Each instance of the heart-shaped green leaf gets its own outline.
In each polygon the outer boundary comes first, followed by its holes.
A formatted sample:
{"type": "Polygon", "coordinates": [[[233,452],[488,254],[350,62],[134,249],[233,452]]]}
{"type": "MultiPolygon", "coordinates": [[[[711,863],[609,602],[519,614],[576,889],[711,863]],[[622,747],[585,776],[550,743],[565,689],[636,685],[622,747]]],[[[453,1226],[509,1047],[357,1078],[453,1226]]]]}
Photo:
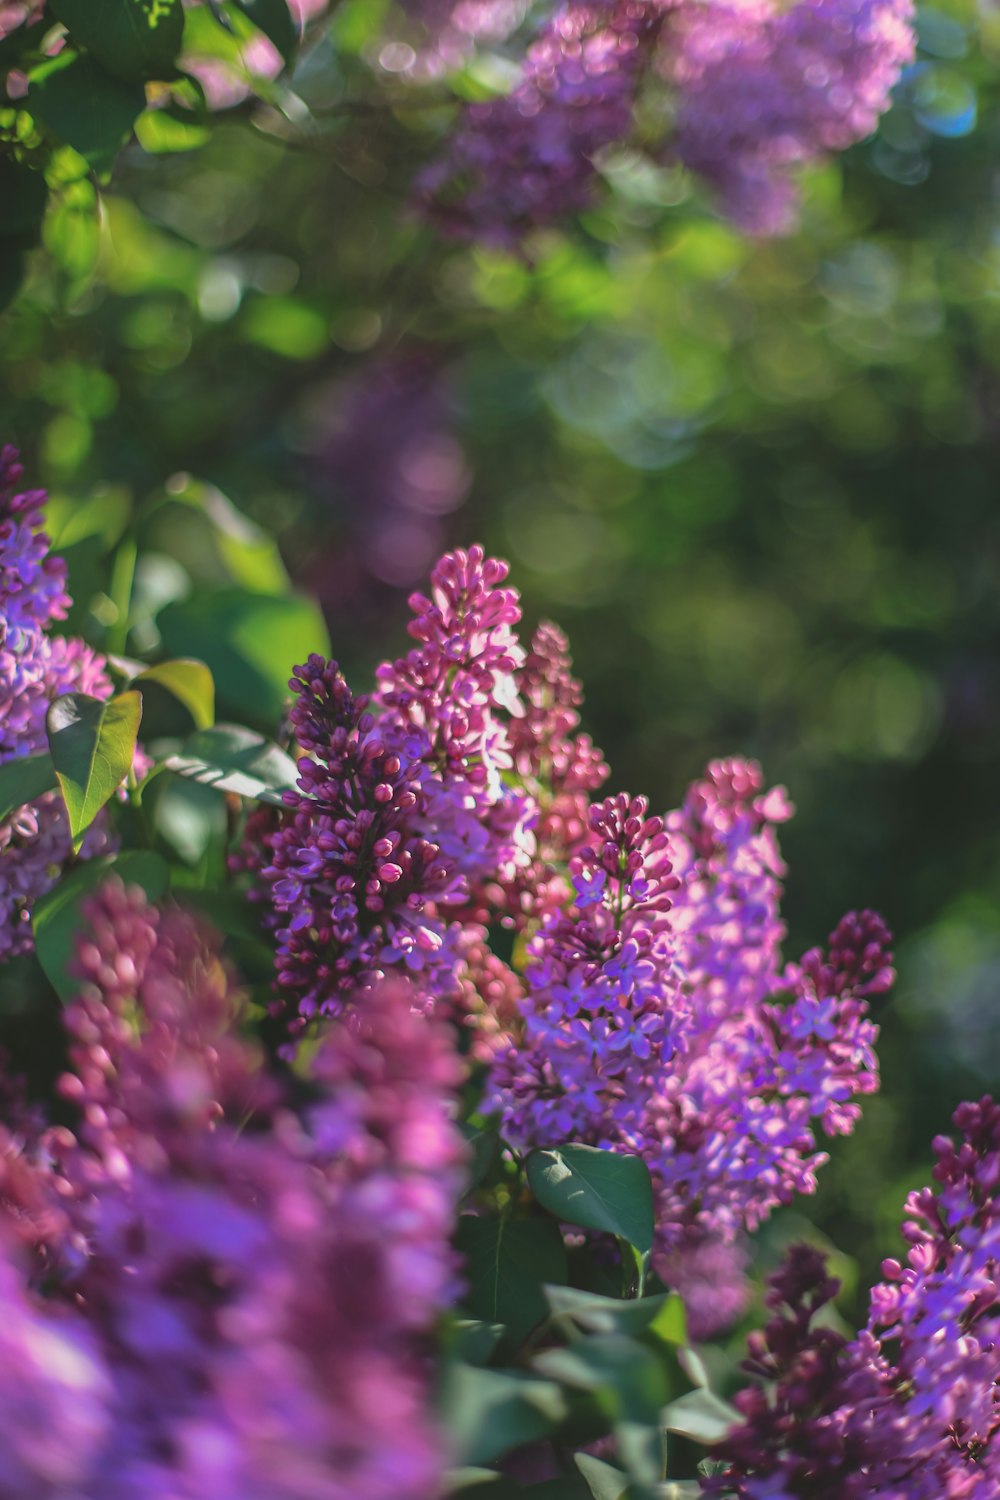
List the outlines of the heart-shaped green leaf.
{"type": "Polygon", "coordinates": [[[74,849],[78,850],[87,829],[118,788],[132,766],[142,709],[142,694],[132,690],[105,701],[82,694],[68,694],[55,699],[49,709],[46,720],[52,762],[67,810],[74,849]]]}
{"type": "Polygon", "coordinates": [[[46,751],[32,756],[17,757],[4,763],[0,768],[0,822],[16,809],[58,786],[51,756],[46,751]]]}
{"type": "Polygon", "coordinates": [[[560,1220],[612,1234],[628,1242],[643,1257],[651,1251],[654,1231],[654,1210],[651,1179],[645,1162],[639,1157],[571,1143],[563,1147],[534,1151],[527,1161],[528,1182],[538,1202],[560,1220]]]}

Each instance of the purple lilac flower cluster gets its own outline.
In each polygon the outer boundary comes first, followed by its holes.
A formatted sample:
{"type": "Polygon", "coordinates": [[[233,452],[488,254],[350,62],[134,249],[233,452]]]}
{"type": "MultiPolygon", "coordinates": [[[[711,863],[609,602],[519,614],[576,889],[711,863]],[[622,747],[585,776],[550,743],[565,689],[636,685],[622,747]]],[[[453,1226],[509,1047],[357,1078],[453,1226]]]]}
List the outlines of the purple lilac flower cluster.
{"type": "Polygon", "coordinates": [[[443,157],[426,171],[418,187],[428,213],[450,235],[513,245],[530,229],[581,210],[592,199],[603,151],[628,144],[635,135],[635,106],[642,90],[665,83],[672,98],[673,132],[649,147],[660,160],[679,159],[716,189],[724,212],[752,233],[769,234],[789,229],[795,215],[795,168],[865,138],[888,107],[891,90],[914,51],[911,0],[797,0],[789,6],[763,0],[561,0],[527,51],[519,83],[508,97],[468,107],[443,157]]]}
{"type": "MultiPolygon", "coordinates": [[[[70,601],[66,591],[66,564],[49,554],[49,540],[41,526],[45,492],[19,489],[24,472],[14,448],[0,448],[0,764],[19,756],[35,754],[46,748],[45,718],[51,699],[74,690],[105,699],[113,692],[102,659],[81,641],[47,635],[48,627],[65,617],[70,601]]],[[[53,884],[72,850],[65,809],[58,794],[53,791],[13,811],[0,822],[0,960],[32,948],[30,921],[33,905],[53,884]]],[[[91,857],[107,848],[108,836],[103,818],[86,834],[81,857],[91,857]]]]}
{"type": "Polygon", "coordinates": [[[576,898],[568,909],[549,912],[530,944],[522,1029],[493,1067],[491,1101],[503,1114],[505,1133],[519,1146],[553,1145],[569,1138],[641,1153],[651,1167],[657,1199],[657,1264],[665,1278],[684,1284],[707,1245],[737,1245],[742,1231],[757,1227],[776,1205],[815,1190],[815,1172],[826,1158],[817,1148],[815,1126],[830,1134],[851,1131],[858,1114],[857,1097],[877,1088],[876,1029],[868,1014],[869,1000],[891,984],[889,936],[880,918],[869,912],[847,916],[830,939],[829,954],[812,951],[797,965],[782,966],[777,948],[784,932],[777,914],[781,868],[772,826],[790,813],[781,791],[765,793],[759,768],[750,762],[717,762],[666,823],[648,816],[644,800],[618,796],[591,810],[591,842],[570,864],[576,898]]]}
{"type": "Polygon", "coordinates": [[[440,1025],[416,1014],[403,985],[385,986],[367,996],[365,1006],[328,1029],[309,1069],[310,1100],[293,1109],[239,1030],[242,1002],[210,936],[182,911],[149,908],[142,893],[111,880],[94,897],[78,954],[81,994],[66,1016],[71,1066],[61,1090],[79,1114],[78,1128],[55,1127],[31,1139],[9,1138],[0,1156],[0,1396],[4,1435],[0,1491],[47,1500],[72,1494],[84,1500],[349,1500],[424,1500],[439,1489],[443,1458],[430,1416],[424,1339],[455,1288],[449,1234],[462,1174],[462,1147],[447,1104],[461,1077],[450,1039],[440,1025]]]}
{"type": "Polygon", "coordinates": [[[851,1500],[877,1496],[885,1500],[985,1500],[1000,1489],[999,1399],[1000,1353],[995,1316],[1000,1296],[1000,1106],[986,1098],[960,1106],[953,1117],[959,1145],[944,1137],[935,1140],[937,1192],[926,1188],[908,1198],[903,1234],[911,1247],[906,1266],[893,1259],[883,1263],[884,1282],[872,1290],[868,1326],[852,1342],[814,1318],[837,1292],[818,1253],[800,1245],[773,1280],[769,1304],[777,1313],[763,1333],[752,1338],[747,1369],[767,1384],[744,1391],[736,1400],[744,1423],[730,1433],[718,1452],[730,1468],[711,1488],[747,1500],[790,1500],[824,1493],[851,1500]]]}
{"type": "Polygon", "coordinates": [[[717,761],[666,819],[651,814],[645,799],[621,794],[590,805],[608,771],[599,752],[579,729],[580,687],[572,677],[565,638],[553,625],[540,626],[526,652],[515,635],[521,609],[502,565],[475,548],[441,559],[429,595],[413,595],[415,649],[377,670],[374,697],[355,699],[335,664],[315,657],[295,673],[290,727],[301,755],[298,786],[249,856],[277,946],[276,1010],[285,1017],[293,1044],[319,1015],[339,1013],[394,974],[407,975],[416,1008],[456,1019],[468,1030],[471,1053],[487,1065],[486,1106],[501,1113],[505,1138],[523,1149],[574,1140],[641,1153],[652,1170],[658,1210],[657,1268],[674,1285],[687,1288],[699,1332],[742,1305],[743,1235],[796,1192],[811,1192],[824,1157],[816,1138],[852,1130],[862,1097],[878,1085],[870,1002],[893,981],[888,931],[874,913],[851,914],[834,930],[829,947],[786,966],[781,957],[781,861],[774,830],[792,811],[782,790],[766,791],[759,767],[743,760],[717,761]],[[525,960],[518,975],[489,948],[488,928],[495,922],[513,929],[525,960]],[[729,1299],[703,1296],[702,1268],[724,1268],[729,1299]]]}
{"type": "Polygon", "coordinates": [[[476,548],[446,555],[432,573],[432,596],[413,595],[411,632],[418,643],[406,656],[379,668],[374,698],[354,698],[336,664],[314,656],[292,678],[291,732],[301,752],[298,789],[285,795],[288,811],[277,827],[265,830],[256,863],[275,927],[278,952],[278,1008],[288,1012],[293,1035],[316,1015],[340,1009],[341,997],[400,968],[417,982],[425,1007],[462,990],[462,931],[448,914],[468,904],[472,890],[485,880],[513,879],[531,863],[535,809],[530,795],[504,781],[513,764],[507,722],[523,712],[515,679],[525,656],[511,629],[521,616],[515,592],[502,586],[508,568],[476,548]]]}

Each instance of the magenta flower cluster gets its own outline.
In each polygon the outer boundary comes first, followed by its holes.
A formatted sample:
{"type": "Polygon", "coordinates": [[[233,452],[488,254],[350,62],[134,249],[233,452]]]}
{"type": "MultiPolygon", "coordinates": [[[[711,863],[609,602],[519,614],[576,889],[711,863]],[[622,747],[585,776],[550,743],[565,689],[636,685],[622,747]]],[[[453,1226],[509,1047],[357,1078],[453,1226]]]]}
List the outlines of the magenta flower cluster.
{"type": "Polygon", "coordinates": [[[871,134],[914,47],[911,0],[797,0],[786,6],[771,0],[560,0],[525,53],[520,80],[510,94],[467,108],[441,159],[427,168],[418,187],[427,212],[448,234],[513,246],[529,231],[589,205],[606,152],[640,142],[659,161],[681,161],[714,188],[723,211],[751,233],[769,234],[789,229],[795,217],[796,169],[871,134]],[[670,92],[647,113],[659,123],[636,129],[636,107],[659,87],[670,92]]]}
{"type": "Polygon", "coordinates": [[[256,1048],[240,1036],[241,1000],[211,938],[180,910],[150,908],[140,892],[111,879],[92,901],[78,955],[80,996],[66,1013],[70,1066],[61,1088],[79,1123],[41,1130],[33,1120],[0,1137],[0,1407],[4,1432],[0,1492],[18,1497],[191,1500],[424,1500],[439,1489],[444,1455],[430,1415],[425,1340],[431,1324],[456,1291],[449,1240],[464,1150],[447,1111],[461,1072],[445,1030],[415,1014],[404,985],[387,985],[367,996],[365,1008],[329,1028],[310,1066],[308,1098],[295,1104],[264,1069],[256,1048]]]}
{"type": "Polygon", "coordinates": [[[987,1500],[1000,1490],[999,1401],[1000,1351],[995,1317],[1000,1296],[1000,1106],[988,1098],[960,1105],[953,1118],[959,1144],[945,1137],[935,1140],[937,1191],[925,1189],[908,1198],[903,1234],[910,1247],[906,1265],[894,1259],[883,1263],[884,1282],[872,1289],[868,1326],[852,1342],[816,1317],[837,1292],[816,1250],[797,1246],[773,1281],[769,1302],[776,1315],[761,1335],[753,1336],[747,1369],[766,1383],[742,1393],[736,1400],[744,1420],[719,1450],[729,1469],[717,1482],[716,1492],[749,1500],[790,1500],[816,1494],[907,1500],[987,1500]]]}
{"type": "MultiPolygon", "coordinates": [[[[66,617],[68,605],[65,563],[49,554],[49,540],[42,528],[43,491],[19,489],[24,472],[13,447],[0,448],[0,763],[41,752],[46,748],[45,718],[51,699],[74,690],[105,699],[113,690],[102,659],[81,641],[47,634],[52,624],[66,617]]],[[[0,818],[0,960],[32,948],[30,921],[33,904],[53,886],[72,849],[65,809],[57,793],[50,792],[0,818]]],[[[81,856],[91,857],[108,847],[106,824],[100,818],[85,838],[81,856]]]]}

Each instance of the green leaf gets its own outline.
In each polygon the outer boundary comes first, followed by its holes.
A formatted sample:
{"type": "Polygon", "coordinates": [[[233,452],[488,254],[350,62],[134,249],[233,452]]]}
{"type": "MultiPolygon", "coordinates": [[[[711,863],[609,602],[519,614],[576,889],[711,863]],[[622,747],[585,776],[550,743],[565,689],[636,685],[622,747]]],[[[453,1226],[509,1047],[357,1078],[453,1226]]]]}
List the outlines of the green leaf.
{"type": "Polygon", "coordinates": [[[296,596],[284,598],[235,589],[203,594],[167,605],[158,615],[158,625],[167,651],[174,656],[203,658],[213,674],[222,702],[235,714],[243,715],[252,709],[253,717],[269,725],[279,719],[289,694],[288,683],[293,666],[306,660],[311,651],[329,654],[329,639],[321,613],[313,602],[296,596]]]}
{"type": "Polygon", "coordinates": [[[160,685],[187,708],[199,730],[212,726],[215,714],[215,688],[211,671],[204,662],[191,658],[181,658],[167,661],[145,669],[134,679],[136,685],[153,682],[160,685]]]}
{"type": "Polygon", "coordinates": [[[654,1210],[651,1180],[647,1166],[640,1157],[575,1144],[533,1152],[527,1163],[528,1182],[538,1202],[560,1220],[612,1234],[628,1242],[643,1256],[651,1252],[654,1232],[654,1210]]]}
{"type": "Polygon", "coordinates": [[[67,694],[55,699],[48,710],[46,724],[52,761],[67,810],[74,849],[78,850],[87,829],[121,784],[132,765],[142,710],[141,692],[129,691],[106,701],[80,694],[67,694]]]}
{"type": "Polygon", "coordinates": [[[566,1279],[565,1252],[557,1224],[542,1217],[520,1220],[464,1215],[460,1218],[455,1244],[465,1257],[468,1291],[464,1302],[474,1316],[488,1323],[505,1324],[510,1338],[517,1344],[546,1316],[548,1308],[542,1283],[566,1279]]]}
{"type": "Polygon", "coordinates": [[[117,875],[127,884],[140,886],[151,901],[158,900],[166,890],[169,878],[168,866],[159,855],[150,851],[127,851],[121,854],[83,863],[35,904],[32,921],[36,951],[39,963],[61,999],[69,1002],[80,987],[69,971],[73,960],[77,938],[86,925],[82,907],[98,885],[110,875],[117,875]]]}
{"type": "Polygon", "coordinates": [[[613,1466],[586,1453],[578,1453],[573,1456],[575,1464],[586,1482],[593,1500],[620,1500],[628,1486],[628,1476],[613,1466]]]}
{"type": "Polygon", "coordinates": [[[618,1300],[571,1287],[547,1286],[544,1293],[554,1316],[568,1317],[586,1332],[623,1334],[634,1337],[644,1336],[674,1345],[683,1345],[686,1341],[685,1317],[682,1300],[676,1294],[670,1293],[640,1299],[618,1300]]]}
{"type": "Polygon", "coordinates": [[[698,1443],[710,1445],[720,1441],[733,1425],[742,1421],[736,1409],[709,1390],[699,1389],[687,1393],[671,1403],[662,1413],[662,1422],[667,1431],[678,1434],[698,1443]]]}
{"type": "Polygon", "coordinates": [[[198,731],[187,740],[180,751],[163,761],[164,768],[222,792],[230,792],[243,797],[282,806],[282,792],[295,786],[298,774],[295,761],[272,742],[242,725],[221,724],[211,728],[198,731]]]}
{"type": "Polygon", "coordinates": [[[56,138],[75,149],[99,175],[110,172],[119,151],[130,136],[135,121],[145,106],[145,92],[141,83],[126,83],[112,75],[91,57],[76,54],[68,49],[31,72],[27,106],[32,113],[56,138]]]}
{"type": "Polygon", "coordinates": [[[273,44],[287,64],[291,59],[298,43],[298,30],[285,0],[234,0],[235,5],[273,44]]]}
{"type": "Polygon", "coordinates": [[[456,1466],[477,1466],[489,1463],[514,1448],[542,1437],[566,1416],[567,1407],[557,1384],[525,1374],[476,1368],[453,1362],[447,1369],[441,1394],[440,1405],[444,1429],[449,1433],[453,1446],[453,1460],[456,1466]]]}
{"type": "Polygon", "coordinates": [[[632,1479],[643,1485],[657,1484],[661,1476],[663,1455],[659,1416],[670,1395],[667,1369],[660,1354],[637,1341],[614,1334],[579,1338],[566,1348],[545,1350],[534,1359],[533,1366],[543,1375],[592,1394],[614,1428],[618,1452],[632,1479]]]}
{"type": "Polygon", "coordinates": [[[126,80],[167,79],[172,75],[183,37],[184,15],[182,0],[50,0],[52,12],[68,29],[73,41],[80,44],[116,77],[126,80]]]}
{"type": "Polygon", "coordinates": [[[151,155],[180,153],[198,149],[207,143],[211,136],[211,131],[207,126],[172,109],[159,107],[146,110],[136,121],[135,129],[138,140],[144,151],[151,155]]]}
{"type": "Polygon", "coordinates": [[[8,817],[13,811],[56,787],[57,781],[51,756],[46,751],[30,756],[16,757],[0,766],[0,822],[8,817]]]}

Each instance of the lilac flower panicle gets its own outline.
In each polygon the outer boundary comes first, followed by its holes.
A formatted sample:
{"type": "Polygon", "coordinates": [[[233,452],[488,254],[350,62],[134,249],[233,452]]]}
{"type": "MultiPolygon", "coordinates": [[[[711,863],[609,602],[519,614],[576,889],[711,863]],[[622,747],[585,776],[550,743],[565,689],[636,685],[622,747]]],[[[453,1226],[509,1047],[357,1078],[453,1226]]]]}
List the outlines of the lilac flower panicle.
{"type": "Polygon", "coordinates": [[[636,91],[666,7],[656,0],[563,0],[527,52],[521,80],[510,96],[469,106],[442,158],[425,170],[416,190],[433,218],[447,235],[515,246],[529,229],[581,210],[591,201],[597,171],[595,159],[602,149],[622,141],[630,131],[636,91]]]}
{"type": "Polygon", "coordinates": [[[673,19],[664,64],[679,96],[676,147],[683,161],[717,189],[725,210],[743,229],[765,235],[788,230],[794,223],[797,193],[791,170],[828,152],[841,150],[872,133],[904,65],[914,58],[911,0],[800,0],[785,9],[766,0],[714,0],[714,4],[680,6],[673,19]]]}
{"type": "MultiPolygon", "coordinates": [[[[49,539],[42,528],[45,492],[19,489],[24,471],[13,447],[0,448],[0,763],[43,751],[47,745],[45,718],[51,700],[73,690],[106,699],[113,690],[102,660],[82,642],[45,634],[51,625],[65,617],[69,604],[65,563],[49,553],[49,539]]],[[[63,800],[54,790],[15,810],[0,822],[0,961],[32,948],[30,920],[34,903],[51,888],[73,851],[63,800]]],[[[109,848],[107,820],[101,816],[87,833],[80,854],[87,859],[109,848]]]]}
{"type": "Polygon", "coordinates": [[[314,656],[294,676],[290,731],[302,751],[297,790],[286,794],[287,811],[276,828],[263,831],[263,856],[249,856],[275,916],[278,1007],[287,1013],[293,1037],[317,1015],[341,1009],[342,997],[398,971],[414,978],[424,1008],[457,1001],[462,991],[461,929],[449,918],[486,881],[509,881],[528,869],[534,853],[535,804],[529,793],[510,784],[513,762],[508,724],[523,713],[515,677],[525,657],[512,628],[521,617],[515,591],[503,587],[508,568],[476,547],[445,556],[433,571],[431,595],[413,594],[410,632],[417,643],[406,656],[378,668],[375,696],[355,699],[335,664],[314,656]]]}
{"type": "MultiPolygon", "coordinates": [[[[463,1145],[450,1119],[450,1096],[462,1077],[446,1030],[416,1013],[404,985],[373,990],[363,1010],[330,1028],[310,1066],[308,1103],[295,1110],[265,1073],[258,1051],[239,1034],[242,1002],[211,935],[184,912],[150,908],[142,894],[111,879],[94,896],[77,956],[81,996],[66,1012],[71,1066],[62,1093],[80,1114],[76,1133],[62,1126],[40,1136],[54,1195],[77,1230],[76,1254],[28,1262],[0,1257],[0,1342],[18,1363],[18,1382],[0,1380],[0,1417],[6,1436],[0,1482],[15,1471],[14,1495],[91,1500],[397,1500],[425,1500],[440,1489],[444,1455],[432,1422],[424,1339],[455,1287],[450,1235],[461,1176],[463,1145]],[[42,1399],[49,1404],[47,1441],[41,1441],[42,1399]]],[[[22,1214],[5,1192],[0,1197],[0,1244],[19,1231],[22,1214]]],[[[49,1233],[57,1249],[62,1226],[36,1218],[35,1233],[49,1233]]]]}
{"type": "Polygon", "coordinates": [[[748,1500],[818,1493],[819,1482],[845,1500],[879,1496],[915,1500],[983,1500],[997,1493],[1000,1476],[998,1380],[1000,1357],[995,1315],[1000,1293],[1000,1214],[996,1192],[1000,1179],[1000,1107],[986,1098],[960,1106],[953,1117],[960,1144],[942,1136],[935,1141],[937,1193],[929,1188],[909,1195],[903,1234],[910,1247],[906,1265],[892,1258],[883,1262],[884,1281],[872,1290],[868,1325],[853,1341],[812,1320],[835,1292],[818,1253],[798,1246],[774,1280],[770,1306],[784,1309],[751,1344],[748,1370],[770,1383],[736,1397],[743,1423],[729,1434],[719,1451],[731,1468],[718,1482],[719,1491],[748,1500]]]}
{"type": "Polygon", "coordinates": [[[282,1003],[298,1007],[293,1030],[314,1015],[339,1008],[339,997],[398,965],[431,978],[436,965],[452,966],[438,910],[463,899],[464,887],[454,862],[417,829],[428,800],[419,738],[375,721],[365,698],[354,698],[336,664],[314,656],[297,671],[291,685],[297,696],[291,712],[291,730],[302,751],[297,791],[285,794],[289,811],[277,829],[265,838],[271,859],[262,872],[279,919],[277,984],[282,1003]]]}
{"type": "Polygon", "coordinates": [[[858,1116],[857,1098],[877,1087],[876,1028],[868,1016],[869,1002],[892,982],[889,934],[874,913],[851,914],[832,934],[829,953],[810,952],[797,967],[781,965],[780,861],[773,827],[791,812],[782,789],[768,791],[754,762],[716,761],[666,821],[648,818],[643,800],[615,799],[592,811],[591,841],[570,862],[572,905],[547,912],[529,946],[521,1020],[493,1064],[490,1100],[502,1111],[509,1138],[525,1148],[573,1139],[643,1154],[653,1176],[657,1208],[657,1269],[696,1299],[698,1247],[713,1245],[720,1262],[728,1255],[729,1306],[735,1316],[745,1297],[736,1249],[742,1235],[797,1192],[812,1192],[824,1154],[817,1149],[816,1128],[830,1134],[851,1131],[858,1116]]]}

